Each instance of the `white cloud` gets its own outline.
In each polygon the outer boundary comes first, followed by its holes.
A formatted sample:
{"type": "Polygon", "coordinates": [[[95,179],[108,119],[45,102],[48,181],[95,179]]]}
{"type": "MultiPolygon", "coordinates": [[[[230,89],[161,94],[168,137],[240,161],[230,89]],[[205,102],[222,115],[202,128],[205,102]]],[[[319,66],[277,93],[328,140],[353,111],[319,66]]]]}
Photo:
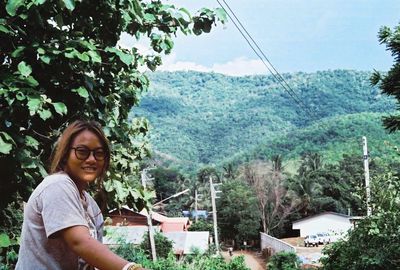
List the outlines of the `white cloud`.
{"type": "Polygon", "coordinates": [[[209,67],[194,63],[195,62],[176,61],[176,56],[177,55],[173,54],[163,59],[163,65],[157,69],[159,70],[166,71],[177,71],[182,70],[186,71],[190,70],[204,72],[214,72],[232,76],[239,76],[261,74],[266,74],[267,70],[261,60],[249,59],[245,57],[240,57],[228,62],[224,63],[216,63],[209,67]]]}

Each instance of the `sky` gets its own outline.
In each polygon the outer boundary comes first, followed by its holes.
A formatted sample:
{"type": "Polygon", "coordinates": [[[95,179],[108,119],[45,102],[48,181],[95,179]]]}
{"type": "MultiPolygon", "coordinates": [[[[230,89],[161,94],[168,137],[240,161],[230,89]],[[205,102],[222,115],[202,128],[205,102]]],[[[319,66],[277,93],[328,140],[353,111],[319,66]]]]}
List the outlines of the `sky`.
{"type": "MultiPolygon", "coordinates": [[[[313,72],[325,70],[344,69],[367,71],[375,70],[387,71],[393,63],[393,59],[383,44],[379,44],[377,36],[379,29],[383,26],[396,27],[400,21],[400,0],[225,0],[262,50],[277,71],[281,73],[296,72],[313,72]]],[[[163,57],[163,65],[158,70],[191,70],[215,72],[236,76],[260,74],[269,74],[268,70],[250,47],[230,20],[225,26],[218,24],[210,33],[199,36],[188,36],[180,35],[174,40],[175,44],[172,54],[163,57]]],[[[216,0],[169,0],[163,2],[173,4],[178,7],[184,7],[193,12],[202,7],[216,8],[220,6],[216,0]]],[[[129,45],[135,42],[123,36],[121,42],[129,45]]]]}

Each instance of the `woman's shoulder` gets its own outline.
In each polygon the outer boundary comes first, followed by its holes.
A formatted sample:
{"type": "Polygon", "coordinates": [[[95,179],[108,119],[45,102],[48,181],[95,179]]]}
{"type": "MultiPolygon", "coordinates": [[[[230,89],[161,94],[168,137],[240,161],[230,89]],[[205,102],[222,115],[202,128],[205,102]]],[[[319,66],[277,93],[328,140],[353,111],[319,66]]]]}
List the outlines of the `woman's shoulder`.
{"type": "Polygon", "coordinates": [[[76,187],[72,180],[67,174],[60,172],[61,173],[56,173],[46,176],[40,184],[36,187],[35,192],[36,193],[41,193],[45,190],[54,189],[61,189],[63,190],[67,188],[74,189],[75,191],[76,187]]]}

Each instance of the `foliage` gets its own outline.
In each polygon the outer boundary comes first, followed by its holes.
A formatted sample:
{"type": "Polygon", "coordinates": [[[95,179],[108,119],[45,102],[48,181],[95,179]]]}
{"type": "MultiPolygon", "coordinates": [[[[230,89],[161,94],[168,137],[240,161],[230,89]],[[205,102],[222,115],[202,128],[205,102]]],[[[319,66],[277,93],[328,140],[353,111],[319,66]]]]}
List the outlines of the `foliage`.
{"type": "Polygon", "coordinates": [[[140,264],[147,269],[158,270],[195,270],[202,269],[225,270],[250,270],[245,266],[244,257],[240,256],[233,258],[230,262],[226,262],[221,256],[215,256],[215,253],[209,253],[207,252],[203,254],[196,252],[186,256],[181,260],[177,261],[174,255],[171,253],[165,258],[159,258],[154,262],[150,260],[143,250],[130,244],[122,243],[113,250],[119,255],[129,261],[133,261],[140,264]]]}
{"type": "Polygon", "coordinates": [[[217,201],[218,220],[218,224],[222,238],[227,239],[235,239],[237,244],[257,238],[259,234],[260,222],[260,213],[257,204],[257,200],[251,187],[250,187],[244,182],[237,180],[232,180],[234,181],[227,182],[222,185],[220,197],[217,201]]]}
{"type": "MultiPolygon", "coordinates": [[[[400,85],[400,52],[399,41],[398,37],[400,33],[400,24],[392,29],[384,25],[380,30],[378,35],[380,43],[386,45],[387,50],[391,51],[391,55],[394,56],[394,63],[391,69],[385,74],[380,73],[376,71],[371,77],[371,82],[375,85],[379,84],[380,89],[387,95],[392,96],[397,100],[398,105],[400,102],[400,91],[398,86],[400,85]]],[[[396,131],[400,129],[400,116],[397,110],[396,113],[386,117],[384,117],[383,122],[385,126],[388,130],[392,132],[396,131]]]]}
{"type": "Polygon", "coordinates": [[[239,170],[242,173],[238,176],[250,185],[254,191],[257,198],[258,207],[261,214],[261,221],[263,228],[263,232],[269,234],[273,234],[273,231],[280,227],[289,215],[296,211],[301,202],[300,198],[295,193],[286,188],[286,180],[284,176],[282,160],[282,156],[276,156],[272,162],[267,162],[256,160],[244,164],[239,170]]]}
{"type": "Polygon", "coordinates": [[[216,22],[226,22],[226,14],[220,9],[202,9],[193,17],[186,9],[164,4],[160,1],[129,0],[125,1],[30,1],[6,0],[0,6],[0,152],[1,174],[0,229],[19,220],[10,220],[4,210],[12,201],[27,200],[31,192],[47,173],[45,167],[55,141],[67,124],[78,118],[96,120],[102,125],[112,146],[112,167],[107,176],[107,181],[97,189],[99,202],[103,208],[124,205],[139,209],[151,205],[152,193],[141,190],[138,179],[139,160],[149,155],[149,148],[147,139],[148,123],[144,118],[127,118],[131,108],[138,105],[140,95],[146,91],[150,81],[140,69],[148,68],[153,71],[161,64],[161,57],[171,52],[173,45],[172,38],[179,32],[198,35],[209,31],[216,22]],[[125,48],[117,44],[123,32],[139,40],[147,40],[150,46],[147,54],[140,53],[136,47],[125,48]]]}
{"type": "MultiPolygon", "coordinates": [[[[298,174],[289,179],[289,188],[298,194],[303,200],[303,204],[299,214],[303,217],[325,211],[332,211],[347,214],[349,209],[352,215],[362,215],[366,212],[365,199],[365,183],[362,155],[344,155],[338,164],[325,164],[321,161],[323,157],[311,153],[303,157],[298,174]],[[315,163],[309,159],[314,159],[319,160],[319,165],[315,167],[315,163]]],[[[387,164],[383,164],[378,158],[372,158],[369,163],[370,175],[374,177],[387,170],[394,170],[394,168],[387,164]]]]}
{"type": "MultiPolygon", "coordinates": [[[[154,235],[155,246],[156,250],[156,254],[158,258],[167,258],[168,254],[172,252],[173,242],[171,241],[161,233],[157,232],[154,235]]],[[[150,234],[146,233],[143,238],[143,240],[140,245],[141,249],[146,251],[146,252],[149,256],[151,255],[151,251],[149,235],[150,234]]]]}
{"type": "Polygon", "coordinates": [[[267,264],[268,269],[271,270],[300,270],[301,260],[297,257],[296,253],[290,252],[280,252],[275,254],[270,258],[268,263],[267,264]]]}
{"type": "Polygon", "coordinates": [[[399,178],[394,176],[390,173],[386,173],[373,179],[372,184],[372,215],[360,221],[357,225],[349,234],[348,238],[333,245],[324,251],[324,256],[321,260],[324,269],[328,270],[333,269],[345,269],[354,270],[369,269],[373,270],[384,269],[398,269],[400,262],[400,238],[399,234],[400,222],[400,183],[399,178]]]}
{"type": "Polygon", "coordinates": [[[191,224],[191,225],[188,230],[191,231],[206,231],[210,232],[210,235],[212,235],[214,234],[213,225],[212,223],[207,221],[208,220],[202,220],[200,219],[196,222],[191,224]]]}
{"type": "Polygon", "coordinates": [[[155,191],[156,191],[157,201],[160,201],[173,195],[180,191],[179,188],[179,182],[181,182],[184,176],[176,169],[172,169],[166,168],[160,166],[153,170],[152,171],[153,183],[155,191]]]}
{"type": "MultiPolygon", "coordinates": [[[[257,158],[268,159],[277,154],[282,154],[287,159],[296,158],[306,152],[322,152],[329,161],[338,161],[344,153],[359,151],[359,142],[362,136],[367,136],[371,146],[380,146],[381,140],[400,141],[396,137],[387,135],[381,127],[380,118],[386,113],[394,112],[394,100],[381,94],[378,87],[372,87],[369,82],[370,72],[335,70],[308,74],[304,73],[282,74],[288,83],[315,115],[314,119],[298,108],[297,104],[279,87],[271,76],[256,76],[234,77],[213,73],[185,72],[158,72],[150,75],[152,82],[149,92],[143,99],[140,106],[132,111],[132,115],[148,117],[154,127],[151,138],[157,153],[163,153],[169,157],[168,161],[193,170],[193,166],[201,167],[207,164],[217,164],[241,163],[257,158]]],[[[380,149],[375,155],[383,155],[380,149]]]]}
{"type": "Polygon", "coordinates": [[[15,266],[17,260],[18,254],[18,243],[16,239],[12,238],[10,240],[10,238],[7,233],[0,233],[0,269],[3,270],[13,269],[13,266],[15,266]]]}

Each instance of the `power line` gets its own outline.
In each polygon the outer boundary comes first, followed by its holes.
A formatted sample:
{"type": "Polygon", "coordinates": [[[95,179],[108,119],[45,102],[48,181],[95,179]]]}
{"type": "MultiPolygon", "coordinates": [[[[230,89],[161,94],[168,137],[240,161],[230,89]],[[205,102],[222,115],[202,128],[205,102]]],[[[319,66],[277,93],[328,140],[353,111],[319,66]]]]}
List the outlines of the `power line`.
{"type": "Polygon", "coordinates": [[[219,0],[216,0],[221,7],[226,13],[240,33],[254,52],[262,62],[275,79],[283,88],[289,95],[299,106],[302,110],[312,118],[317,119],[316,115],[305,105],[295,92],[286,81],[283,77],[276,69],[269,60],[263,51],[258,45],[257,43],[243,25],[238,18],[235,13],[228,4],[225,0],[222,0],[230,11],[230,13],[224,7],[219,0]],[[232,17],[230,14],[232,12],[232,17]],[[242,32],[241,27],[243,30],[242,32]]]}

